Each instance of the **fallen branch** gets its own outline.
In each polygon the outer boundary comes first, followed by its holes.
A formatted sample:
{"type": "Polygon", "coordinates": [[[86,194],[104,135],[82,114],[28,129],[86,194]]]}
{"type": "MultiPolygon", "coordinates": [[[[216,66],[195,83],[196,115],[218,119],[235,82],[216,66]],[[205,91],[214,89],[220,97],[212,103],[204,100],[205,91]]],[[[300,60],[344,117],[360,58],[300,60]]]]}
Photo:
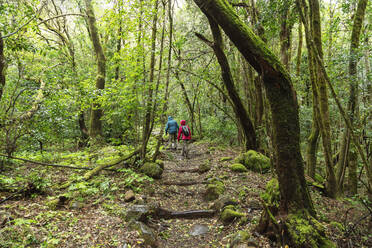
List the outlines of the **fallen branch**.
{"type": "MultiPolygon", "coordinates": [[[[47,163],[36,161],[26,159],[12,156],[9,156],[4,154],[0,154],[0,156],[5,157],[12,159],[18,160],[30,163],[35,164],[46,166],[55,167],[66,168],[70,169],[87,170],[92,170],[95,168],[85,167],[79,167],[66,165],[54,164],[47,163]]],[[[110,169],[104,169],[106,170],[115,171],[117,170],[110,169]]]]}
{"type": "Polygon", "coordinates": [[[203,184],[206,182],[196,181],[191,181],[187,182],[188,181],[184,182],[164,182],[161,184],[166,185],[170,185],[185,186],[192,185],[203,184]]]}
{"type": "Polygon", "coordinates": [[[136,155],[140,152],[140,149],[138,149],[133,152],[125,156],[119,158],[113,162],[112,162],[105,164],[100,165],[88,172],[84,175],[84,180],[88,180],[98,173],[102,170],[116,165],[122,162],[131,158],[136,155]]]}
{"type": "MultiPolygon", "coordinates": [[[[113,162],[108,163],[100,165],[85,173],[83,177],[83,180],[86,181],[90,179],[97,174],[102,170],[104,170],[108,168],[116,165],[124,161],[129,159],[138,154],[141,150],[142,149],[138,149],[133,152],[129,154],[119,158],[113,162]]],[[[69,181],[59,187],[61,189],[63,189],[68,187],[73,183],[77,181],[69,181]]]]}

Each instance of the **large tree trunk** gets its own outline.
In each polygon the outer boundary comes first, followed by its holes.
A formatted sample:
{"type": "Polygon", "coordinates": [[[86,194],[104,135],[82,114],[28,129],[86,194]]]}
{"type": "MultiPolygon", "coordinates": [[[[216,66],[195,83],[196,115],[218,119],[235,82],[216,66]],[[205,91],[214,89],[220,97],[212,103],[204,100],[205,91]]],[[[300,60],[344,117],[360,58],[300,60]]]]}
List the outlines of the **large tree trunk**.
{"type": "Polygon", "coordinates": [[[207,16],[209,21],[210,26],[213,34],[214,42],[209,44],[213,49],[219,63],[221,70],[223,81],[233,105],[233,109],[237,118],[238,119],[244,133],[245,139],[245,150],[258,150],[255,131],[253,125],[236,89],[234,83],[229,64],[226,56],[223,50],[222,36],[219,28],[217,23],[209,16],[207,16]]]}
{"type": "MultiPolygon", "coordinates": [[[[93,45],[97,60],[97,67],[96,88],[98,91],[103,90],[105,86],[106,67],[106,60],[100,40],[96,23],[96,19],[95,17],[91,0],[85,0],[88,23],[90,34],[93,45]]],[[[102,135],[102,123],[101,119],[103,112],[99,103],[95,102],[92,107],[91,115],[90,130],[90,134],[91,138],[95,139],[102,135]]]]}
{"type": "MultiPolygon", "coordinates": [[[[238,17],[229,3],[225,0],[193,0],[205,14],[212,17],[214,21],[219,24],[230,39],[247,60],[263,78],[264,85],[266,90],[271,109],[274,133],[274,148],[276,155],[275,165],[278,176],[280,195],[280,200],[278,216],[282,222],[277,222],[273,215],[269,214],[272,224],[277,227],[278,233],[282,238],[282,246],[289,245],[295,247],[307,247],[311,243],[305,244],[294,237],[300,235],[304,235],[306,241],[309,237],[312,243],[320,246],[331,245],[329,241],[314,220],[315,212],[309,192],[305,181],[303,163],[300,151],[299,138],[300,131],[299,127],[298,108],[295,94],[293,90],[290,76],[278,59],[266,46],[263,41],[256,36],[238,17]],[[306,231],[298,226],[306,225],[306,231]]],[[[264,208],[269,212],[268,208],[264,208]]]]}
{"type": "Polygon", "coordinates": [[[280,192],[281,198],[280,209],[282,213],[293,213],[299,210],[305,210],[315,216],[315,211],[313,207],[304,176],[303,162],[300,151],[299,140],[300,128],[299,130],[298,108],[296,98],[292,89],[292,83],[289,75],[275,55],[267,48],[263,41],[256,36],[237,16],[231,7],[226,1],[220,0],[193,0],[204,13],[212,17],[223,29],[227,35],[246,59],[255,69],[260,74],[262,74],[264,83],[270,103],[272,113],[274,132],[274,144],[277,160],[275,164],[279,180],[280,192]]]}

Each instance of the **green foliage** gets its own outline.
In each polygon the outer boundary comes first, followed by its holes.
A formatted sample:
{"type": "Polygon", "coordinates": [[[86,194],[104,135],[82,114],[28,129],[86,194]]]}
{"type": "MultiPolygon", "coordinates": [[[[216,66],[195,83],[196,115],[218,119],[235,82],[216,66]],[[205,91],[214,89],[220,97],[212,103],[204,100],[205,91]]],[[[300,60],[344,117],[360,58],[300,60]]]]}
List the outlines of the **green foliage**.
{"type": "Polygon", "coordinates": [[[122,177],[124,178],[120,185],[123,187],[128,187],[136,191],[140,191],[142,186],[145,184],[148,184],[153,182],[153,179],[150,177],[149,176],[137,173],[134,171],[130,169],[120,169],[119,171],[123,173],[123,175],[122,177]]]}
{"type": "Polygon", "coordinates": [[[13,220],[5,227],[0,230],[0,243],[1,247],[27,247],[39,244],[40,241],[38,240],[37,233],[36,234],[31,226],[37,222],[31,219],[18,218],[13,220]]]}

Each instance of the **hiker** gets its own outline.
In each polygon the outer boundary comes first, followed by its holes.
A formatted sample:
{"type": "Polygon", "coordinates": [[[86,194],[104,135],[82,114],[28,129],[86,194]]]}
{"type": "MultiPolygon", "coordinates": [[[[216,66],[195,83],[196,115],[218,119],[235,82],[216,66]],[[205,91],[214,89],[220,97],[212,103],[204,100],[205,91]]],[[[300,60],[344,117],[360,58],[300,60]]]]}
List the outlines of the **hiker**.
{"type": "Polygon", "coordinates": [[[191,138],[191,131],[188,125],[186,125],[186,121],[185,120],[181,120],[180,124],[182,125],[179,128],[177,139],[178,141],[180,140],[180,136],[182,136],[182,140],[183,142],[182,147],[182,151],[181,155],[187,158],[189,158],[188,144],[191,138]]]}
{"type": "Polygon", "coordinates": [[[169,116],[168,118],[168,122],[167,122],[165,130],[165,134],[167,134],[169,132],[169,139],[168,146],[170,143],[170,147],[176,149],[177,149],[176,139],[177,131],[179,127],[177,121],[176,121],[171,117],[173,116],[169,116]]]}

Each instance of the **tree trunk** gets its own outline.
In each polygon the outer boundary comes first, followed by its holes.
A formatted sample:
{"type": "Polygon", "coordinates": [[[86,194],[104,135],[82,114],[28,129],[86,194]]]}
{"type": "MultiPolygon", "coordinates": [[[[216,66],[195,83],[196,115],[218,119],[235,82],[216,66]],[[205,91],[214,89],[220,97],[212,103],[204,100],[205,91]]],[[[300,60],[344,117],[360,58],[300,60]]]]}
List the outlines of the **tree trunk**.
{"type": "MultiPolygon", "coordinates": [[[[315,58],[316,53],[309,44],[308,35],[306,35],[306,41],[308,49],[310,62],[308,67],[313,69],[310,74],[313,78],[312,80],[313,94],[317,94],[314,98],[319,106],[319,111],[315,116],[319,118],[317,124],[321,132],[326,168],[326,184],[327,194],[331,197],[336,197],[337,193],[337,183],[333,165],[331,143],[330,126],[328,97],[326,83],[324,78],[321,73],[321,69],[315,58]]],[[[312,36],[320,57],[323,61],[323,56],[321,40],[321,32],[320,19],[319,4],[318,0],[309,0],[310,8],[310,13],[309,17],[310,29],[304,31],[310,30],[312,36]]],[[[312,109],[317,110],[317,107],[312,109]]]]}
{"type": "Polygon", "coordinates": [[[213,35],[214,41],[212,44],[209,44],[213,49],[219,63],[221,70],[223,81],[229,95],[229,96],[233,103],[233,109],[235,113],[237,119],[238,119],[244,133],[245,139],[245,150],[256,150],[259,148],[257,146],[255,130],[247,112],[243,104],[235,87],[229,64],[226,56],[223,50],[222,36],[219,28],[217,23],[209,16],[207,16],[209,21],[210,26],[213,35]]]}
{"type": "Polygon", "coordinates": [[[150,126],[151,122],[151,117],[153,102],[153,86],[155,66],[155,54],[156,38],[157,30],[158,8],[158,0],[156,0],[154,4],[154,11],[152,31],[151,44],[150,68],[150,70],[149,81],[147,86],[148,88],[148,92],[146,98],[147,104],[146,102],[146,107],[145,122],[143,127],[142,144],[141,158],[144,159],[145,157],[147,144],[151,134],[151,130],[150,126]]]}
{"type": "MultiPolygon", "coordinates": [[[[155,99],[153,107],[152,118],[151,130],[152,130],[155,123],[155,117],[158,103],[157,100],[157,96],[160,83],[162,74],[163,53],[164,49],[165,29],[166,25],[165,8],[166,7],[164,1],[163,3],[163,16],[162,14],[163,20],[162,32],[161,34],[159,62],[158,71],[158,75],[155,92],[156,92],[155,99]]],[[[162,136],[163,138],[163,134],[162,130],[164,129],[165,123],[165,119],[166,117],[163,118],[164,113],[161,113],[159,117],[160,121],[160,129],[159,133],[157,137],[157,143],[154,154],[151,161],[155,162],[156,159],[159,154],[160,147],[163,141],[162,136]]]]}
{"type": "Polygon", "coordinates": [[[296,76],[299,76],[300,74],[301,59],[302,55],[303,38],[302,27],[302,22],[300,21],[298,25],[299,25],[298,30],[298,47],[297,51],[296,68],[296,76]]]}
{"type": "MultiPolygon", "coordinates": [[[[350,49],[349,53],[349,69],[350,91],[347,109],[352,126],[358,112],[358,97],[359,93],[358,86],[357,69],[358,55],[357,55],[362,25],[368,0],[359,0],[356,12],[354,16],[354,22],[351,37],[350,49]]],[[[339,182],[343,181],[344,172],[349,160],[348,156],[349,152],[350,136],[350,130],[346,128],[341,145],[341,149],[340,158],[337,169],[337,178],[339,182]]],[[[342,185],[340,184],[338,189],[342,190],[342,185]]]]}
{"type": "MultiPolygon", "coordinates": [[[[95,17],[91,0],[85,0],[86,7],[86,11],[88,16],[88,24],[91,38],[96,56],[97,62],[97,71],[96,84],[96,88],[98,92],[104,89],[105,85],[106,65],[106,60],[100,40],[96,23],[96,19],[95,17]]],[[[101,119],[103,112],[99,103],[95,102],[92,107],[91,115],[90,128],[90,138],[96,139],[102,136],[102,123],[101,119]]]]}
{"type": "Polygon", "coordinates": [[[291,37],[292,26],[289,19],[290,7],[292,3],[292,1],[283,1],[283,6],[281,6],[283,9],[281,15],[280,34],[279,32],[280,43],[280,47],[281,61],[285,66],[288,71],[290,70],[289,64],[290,60],[291,37]]]}
{"type": "Polygon", "coordinates": [[[245,58],[263,78],[264,85],[266,89],[270,104],[272,113],[274,133],[274,144],[277,160],[275,165],[279,180],[279,185],[281,198],[280,209],[282,213],[294,213],[300,210],[304,210],[308,212],[312,215],[316,214],[308,190],[304,176],[303,162],[300,151],[299,140],[299,125],[297,101],[292,89],[292,83],[289,75],[275,55],[267,48],[263,41],[256,36],[237,16],[230,5],[225,0],[193,0],[205,14],[212,17],[221,27],[245,58]]]}
{"type": "Polygon", "coordinates": [[[5,65],[4,47],[4,43],[1,32],[0,33],[0,101],[2,97],[2,96],[6,81],[5,75],[6,63],[5,65]]]}
{"type": "MultiPolygon", "coordinates": [[[[308,142],[306,150],[306,157],[307,175],[315,180],[315,176],[317,157],[318,142],[319,136],[319,127],[318,127],[316,114],[317,114],[316,106],[313,106],[313,117],[311,131],[310,135],[308,138],[308,142]]],[[[313,101],[315,101],[315,97],[313,97],[313,101]]],[[[315,104],[317,103],[312,103],[315,104]]]]}

